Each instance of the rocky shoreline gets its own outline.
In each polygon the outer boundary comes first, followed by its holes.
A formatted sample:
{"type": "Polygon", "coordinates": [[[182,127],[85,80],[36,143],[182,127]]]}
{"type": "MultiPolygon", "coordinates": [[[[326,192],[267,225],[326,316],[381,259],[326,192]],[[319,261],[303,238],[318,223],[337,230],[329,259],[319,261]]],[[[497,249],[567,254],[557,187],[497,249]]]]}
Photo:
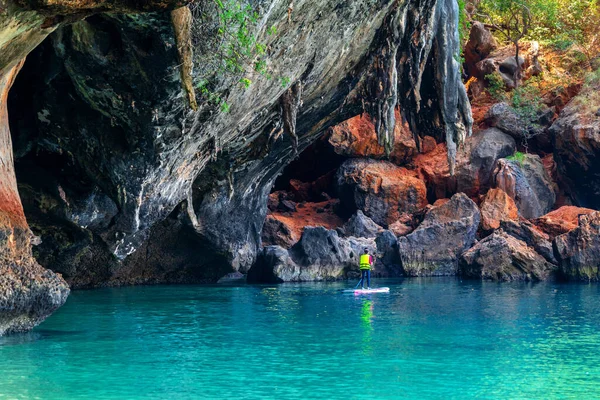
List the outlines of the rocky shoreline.
{"type": "MultiPolygon", "coordinates": [[[[484,127],[467,140],[463,149],[458,155],[454,176],[449,174],[444,143],[437,144],[434,138],[425,136],[419,153],[410,132],[400,124],[396,128],[397,141],[389,160],[382,160],[382,149],[376,144],[374,127],[367,116],[357,116],[331,129],[323,146],[344,158],[338,167],[312,182],[304,182],[291,178],[285,189],[271,194],[267,219],[263,233],[264,248],[256,265],[250,271],[249,280],[274,282],[337,279],[355,276],[357,247],[366,247],[378,255],[377,276],[424,276],[457,275],[469,278],[503,281],[536,281],[552,279],[580,281],[599,281],[600,249],[597,245],[599,212],[579,205],[595,206],[593,201],[577,202],[581,192],[589,190],[595,185],[593,156],[587,152],[595,148],[600,122],[593,106],[581,107],[580,97],[575,97],[559,114],[546,118],[537,141],[554,143],[552,153],[542,146],[534,147],[530,154],[519,153],[523,146],[517,142],[519,122],[509,120],[517,116],[503,115],[509,108],[501,103],[491,107],[483,122],[484,127]],[[294,220],[306,225],[319,226],[325,215],[331,215],[330,221],[341,221],[325,228],[306,228],[302,235],[285,236],[288,232],[296,231],[294,220]],[[297,218],[299,210],[312,210],[311,202],[328,198],[328,207],[297,218]],[[302,261],[308,253],[316,255],[310,262],[302,261]],[[349,220],[343,224],[338,216],[349,216],[349,220]]],[[[584,86],[579,96],[587,98],[598,86],[584,86]]]]}

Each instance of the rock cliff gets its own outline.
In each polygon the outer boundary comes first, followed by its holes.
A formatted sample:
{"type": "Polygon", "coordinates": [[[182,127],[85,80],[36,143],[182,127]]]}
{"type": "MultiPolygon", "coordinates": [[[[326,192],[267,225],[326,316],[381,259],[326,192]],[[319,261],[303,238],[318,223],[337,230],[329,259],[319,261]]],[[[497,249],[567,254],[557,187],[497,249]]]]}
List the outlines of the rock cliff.
{"type": "MultiPolygon", "coordinates": [[[[211,37],[218,15],[208,15],[208,20],[193,18],[189,9],[169,10],[182,5],[179,1],[136,2],[120,1],[52,2],[40,1],[10,1],[0,10],[0,76],[3,80],[3,108],[7,107],[6,94],[18,63],[29,54],[8,101],[9,117],[2,119],[3,186],[5,214],[16,213],[23,231],[30,232],[16,188],[15,170],[26,214],[35,233],[42,237],[34,252],[41,265],[59,272],[75,287],[111,284],[214,281],[231,271],[248,272],[261,248],[261,232],[267,211],[267,199],[278,174],[303,150],[335,124],[366,111],[371,116],[380,144],[388,153],[394,144],[397,117],[405,120],[419,145],[426,134],[446,143],[451,172],[454,168],[457,148],[470,131],[472,117],[458,68],[457,4],[452,0],[404,1],[297,1],[265,0],[249,2],[257,21],[248,28],[264,49],[265,74],[255,73],[255,58],[244,61],[239,67],[251,76],[252,83],[245,89],[236,75],[214,76],[211,88],[226,102],[228,110],[219,109],[200,88],[205,66],[200,62],[214,50],[202,45],[202,40],[211,37]],[[8,129],[8,119],[12,130],[14,157],[8,129]]],[[[68,290],[61,278],[36,266],[47,281],[43,288],[54,291],[30,325],[35,324],[65,300],[68,290]]],[[[7,257],[3,269],[14,259],[8,242],[1,245],[7,257]]],[[[21,272],[14,274],[28,285],[40,282],[21,272]]],[[[3,285],[0,294],[10,302],[17,297],[3,285]]],[[[33,265],[28,241],[20,247],[33,265]]],[[[15,223],[7,219],[4,227],[10,230],[15,223]]],[[[27,326],[8,322],[5,326],[27,326]]]]}

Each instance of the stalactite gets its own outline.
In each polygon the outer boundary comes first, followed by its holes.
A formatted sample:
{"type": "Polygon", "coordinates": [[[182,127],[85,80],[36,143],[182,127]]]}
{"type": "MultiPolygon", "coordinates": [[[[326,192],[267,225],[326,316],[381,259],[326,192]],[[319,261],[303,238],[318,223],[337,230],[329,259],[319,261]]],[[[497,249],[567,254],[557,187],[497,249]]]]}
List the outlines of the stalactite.
{"type": "Polygon", "coordinates": [[[383,27],[382,46],[374,56],[369,80],[366,88],[367,110],[374,122],[379,144],[383,147],[388,155],[393,149],[395,120],[394,109],[399,105],[403,115],[410,127],[418,147],[422,137],[431,133],[426,130],[435,125],[431,112],[423,114],[423,106],[426,102],[431,105],[431,99],[439,101],[441,125],[438,129],[443,128],[448,148],[448,160],[451,174],[454,174],[457,148],[462,145],[467,135],[471,134],[472,120],[469,102],[460,75],[458,29],[458,6],[454,0],[425,0],[417,7],[409,7],[405,4],[397,6],[388,17],[383,27]],[[427,82],[430,92],[423,93],[422,88],[424,72],[432,67],[436,82],[427,82]],[[431,87],[435,88],[433,94],[431,87]]]}
{"type": "Polygon", "coordinates": [[[457,148],[463,144],[467,136],[471,134],[472,126],[472,119],[470,107],[465,88],[461,80],[459,58],[460,45],[458,35],[458,6],[454,0],[444,0],[440,8],[440,18],[442,22],[438,24],[438,30],[436,40],[437,63],[436,68],[436,75],[440,84],[440,108],[444,119],[450,174],[454,175],[457,148]]]}
{"type": "Polygon", "coordinates": [[[234,166],[233,162],[230,162],[229,168],[227,172],[228,190],[228,198],[230,202],[233,197],[235,192],[234,189],[234,176],[233,172],[234,166]]]}
{"type": "Polygon", "coordinates": [[[280,100],[281,106],[281,115],[283,123],[283,129],[285,133],[290,135],[293,141],[292,143],[294,151],[297,155],[298,149],[298,136],[296,132],[296,123],[298,112],[302,104],[302,84],[299,80],[289,88],[282,96],[280,100]]]}
{"type": "Polygon", "coordinates": [[[187,212],[191,222],[193,226],[196,231],[201,231],[202,227],[199,222],[196,214],[194,210],[193,203],[192,187],[190,185],[190,188],[188,192],[186,201],[187,205],[187,212]]]}
{"type": "Polygon", "coordinates": [[[387,155],[392,152],[394,144],[394,130],[396,122],[395,115],[395,109],[398,103],[398,77],[396,61],[397,57],[397,52],[400,41],[400,26],[398,19],[400,8],[396,7],[393,13],[388,17],[386,29],[388,30],[388,35],[385,43],[374,58],[373,69],[373,76],[367,89],[368,95],[371,99],[368,109],[368,112],[373,120],[377,135],[378,143],[384,148],[387,155]]]}
{"type": "Polygon", "coordinates": [[[192,80],[193,62],[193,54],[191,38],[192,16],[190,9],[186,6],[171,11],[171,19],[175,35],[180,64],[180,74],[183,87],[187,94],[190,107],[194,110],[198,110],[198,105],[192,80]]]}

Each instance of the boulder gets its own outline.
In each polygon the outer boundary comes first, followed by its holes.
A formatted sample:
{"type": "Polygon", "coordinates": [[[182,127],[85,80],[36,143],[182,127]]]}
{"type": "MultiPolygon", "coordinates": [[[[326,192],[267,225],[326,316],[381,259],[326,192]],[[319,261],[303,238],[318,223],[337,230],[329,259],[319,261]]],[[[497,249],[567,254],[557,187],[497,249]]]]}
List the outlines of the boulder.
{"type": "Polygon", "coordinates": [[[462,252],[471,247],[475,242],[481,216],[477,205],[463,193],[459,193],[451,197],[449,202],[441,206],[432,208],[426,215],[423,221],[413,233],[398,239],[400,255],[402,260],[402,266],[405,274],[412,276],[456,275],[458,268],[458,258],[462,252]]]}
{"type": "Polygon", "coordinates": [[[377,251],[375,262],[374,274],[378,277],[395,277],[402,276],[402,270],[398,242],[396,235],[391,230],[386,230],[378,234],[375,240],[377,251]]]}
{"type": "Polygon", "coordinates": [[[342,229],[345,236],[349,236],[369,238],[375,238],[379,233],[383,231],[383,228],[375,223],[372,219],[364,215],[364,213],[359,209],[344,225],[342,229]]]}
{"type": "Polygon", "coordinates": [[[534,41],[529,42],[521,41],[519,45],[520,55],[518,60],[521,70],[517,77],[519,82],[515,81],[515,74],[517,67],[517,62],[515,58],[515,54],[514,45],[510,45],[495,49],[484,59],[476,63],[470,75],[475,77],[479,80],[485,78],[486,75],[494,74],[498,74],[501,78],[507,89],[514,89],[524,76],[531,76],[541,73],[541,67],[539,63],[539,44],[534,41]]]}
{"type": "Polygon", "coordinates": [[[503,159],[498,160],[494,174],[495,186],[501,189],[514,199],[520,214],[523,218],[530,219],[539,217],[550,211],[554,205],[556,198],[556,185],[551,180],[539,156],[530,154],[525,154],[522,161],[503,159]]]}
{"type": "Polygon", "coordinates": [[[462,276],[500,281],[539,281],[547,279],[555,266],[549,263],[524,242],[502,231],[497,231],[481,241],[463,254],[460,259],[460,271],[462,276]]]}
{"type": "Polygon", "coordinates": [[[300,273],[299,267],[293,262],[287,250],[279,246],[265,246],[259,254],[255,263],[248,272],[246,280],[250,283],[280,283],[286,281],[291,281],[295,280],[299,277],[300,273]]]}
{"type": "Polygon", "coordinates": [[[465,60],[464,65],[466,74],[469,76],[473,76],[475,72],[475,65],[482,60],[486,59],[493,50],[497,48],[497,42],[489,30],[480,22],[476,21],[472,23],[468,41],[464,48],[464,56],[465,60]]]}
{"type": "Polygon", "coordinates": [[[414,230],[413,223],[413,219],[412,215],[406,213],[402,213],[399,219],[390,225],[388,226],[389,230],[397,236],[404,236],[410,233],[414,230]]]}
{"type": "Polygon", "coordinates": [[[463,192],[470,196],[476,196],[487,191],[491,186],[494,167],[498,159],[512,155],[516,149],[515,140],[498,129],[490,128],[473,135],[466,140],[463,150],[459,151],[457,158],[457,163],[454,177],[450,175],[445,144],[438,144],[435,150],[426,154],[421,154],[415,158],[414,164],[419,176],[426,182],[429,195],[436,199],[451,197],[455,193],[463,192]]]}
{"type": "MultiPolygon", "coordinates": [[[[318,269],[308,274],[317,278],[340,277],[345,267],[351,269],[358,266],[358,259],[364,248],[368,248],[371,254],[375,254],[376,247],[374,239],[356,238],[352,237],[347,239],[340,238],[335,230],[328,230],[322,227],[306,227],[299,242],[290,250],[290,254],[296,263],[305,266],[318,269]],[[327,270],[327,274],[323,273],[327,270]]],[[[314,279],[301,279],[304,280],[316,280],[314,279]]]]}
{"type": "MultiPolygon", "coordinates": [[[[494,55],[477,63],[474,70],[474,76],[481,78],[491,74],[498,74],[501,78],[504,84],[507,89],[513,89],[517,87],[517,83],[515,80],[515,73],[517,66],[514,55],[505,57],[501,54],[499,55],[494,55]]],[[[524,67],[525,61],[523,57],[519,57],[519,63],[522,69],[524,67]]]]}
{"type": "Polygon", "coordinates": [[[347,161],[339,168],[336,178],[336,190],[339,196],[342,208],[348,213],[352,213],[357,210],[361,210],[376,223],[384,227],[388,226],[399,219],[401,213],[406,212],[410,213],[419,210],[427,204],[426,189],[424,182],[413,176],[411,172],[404,168],[395,165],[389,162],[366,159],[352,159],[347,161]]]}
{"type": "Polygon", "coordinates": [[[528,246],[532,248],[549,262],[553,264],[557,265],[558,263],[553,253],[552,240],[553,238],[541,231],[529,221],[519,221],[505,220],[500,222],[500,227],[503,231],[519,240],[525,242],[528,246]]]}
{"type": "Polygon", "coordinates": [[[263,228],[261,236],[263,246],[276,245],[280,246],[284,248],[289,248],[298,241],[299,238],[294,230],[283,220],[271,215],[267,215],[263,228]]]}
{"type": "Polygon", "coordinates": [[[396,111],[396,125],[394,131],[394,147],[388,158],[385,152],[384,148],[378,143],[375,128],[371,119],[368,115],[362,114],[349,119],[331,128],[329,135],[329,143],[337,154],[349,157],[365,157],[377,159],[387,158],[394,163],[400,165],[404,164],[411,160],[417,153],[417,147],[413,136],[407,123],[403,120],[398,111],[396,111]]]}
{"type": "Polygon", "coordinates": [[[578,227],[579,225],[579,215],[588,215],[596,211],[591,209],[572,206],[563,206],[556,210],[552,211],[545,215],[534,220],[533,223],[543,231],[548,234],[551,240],[560,235],[568,232],[578,227]]]}
{"type": "Polygon", "coordinates": [[[581,281],[596,281],[600,280],[600,212],[595,212],[588,215],[581,215],[579,218],[579,226],[569,232],[556,237],[554,241],[554,248],[559,264],[561,275],[567,279],[581,281]]]}
{"type": "Polygon", "coordinates": [[[481,212],[481,218],[482,228],[487,231],[491,230],[498,229],[501,221],[508,220],[518,220],[518,209],[513,199],[509,196],[503,190],[495,188],[496,189],[490,189],[484,198],[480,206],[481,212]]]}
{"type": "Polygon", "coordinates": [[[529,145],[533,144],[542,149],[549,149],[551,144],[550,138],[545,129],[551,125],[554,115],[554,110],[544,105],[536,112],[536,117],[530,121],[526,121],[517,114],[514,109],[505,102],[493,104],[484,116],[486,122],[489,126],[498,128],[512,137],[519,143],[522,143],[525,139],[529,145]]]}
{"type": "Polygon", "coordinates": [[[565,184],[565,190],[574,201],[574,205],[594,209],[600,209],[600,119],[595,114],[600,106],[600,98],[596,95],[600,89],[600,79],[584,85],[579,94],[568,103],[550,129],[553,141],[554,155],[561,181],[565,184]]]}

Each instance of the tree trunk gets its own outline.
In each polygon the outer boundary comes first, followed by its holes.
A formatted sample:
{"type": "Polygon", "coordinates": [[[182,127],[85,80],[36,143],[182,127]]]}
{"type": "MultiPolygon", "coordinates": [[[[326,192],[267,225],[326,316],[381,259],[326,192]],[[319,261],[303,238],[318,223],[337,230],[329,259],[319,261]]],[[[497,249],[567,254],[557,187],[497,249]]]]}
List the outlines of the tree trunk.
{"type": "Polygon", "coordinates": [[[521,66],[519,60],[519,49],[518,40],[516,40],[515,42],[514,40],[515,50],[515,57],[516,67],[513,78],[515,84],[515,88],[519,87],[519,83],[521,76],[521,66]]]}

